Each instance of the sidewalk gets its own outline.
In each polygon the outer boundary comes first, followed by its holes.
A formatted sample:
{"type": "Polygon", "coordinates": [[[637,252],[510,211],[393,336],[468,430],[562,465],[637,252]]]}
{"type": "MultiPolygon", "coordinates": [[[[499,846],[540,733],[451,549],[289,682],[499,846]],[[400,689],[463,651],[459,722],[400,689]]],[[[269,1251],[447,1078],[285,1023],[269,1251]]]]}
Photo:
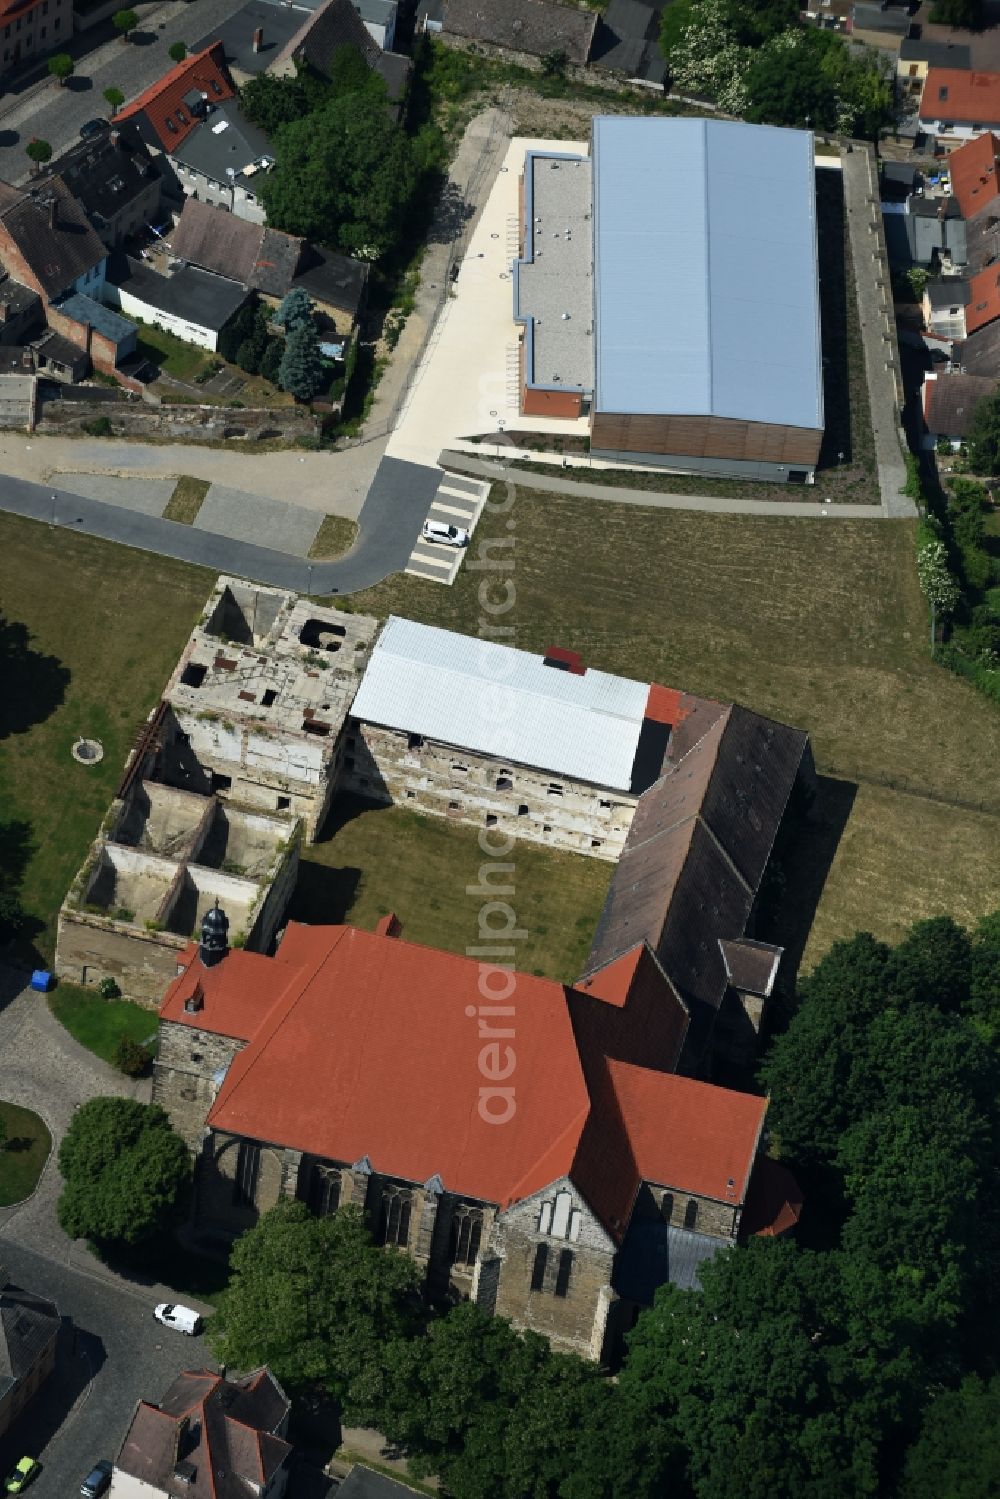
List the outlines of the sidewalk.
{"type": "Polygon", "coordinates": [[[883,519],[884,513],[882,506],[813,502],[760,501],[692,494],[674,494],[558,478],[506,466],[503,462],[478,460],[460,452],[445,450],[440,454],[439,463],[447,469],[480,477],[507,481],[523,488],[571,495],[614,503],[657,508],[790,518],[834,516],[840,519],[883,519]]]}

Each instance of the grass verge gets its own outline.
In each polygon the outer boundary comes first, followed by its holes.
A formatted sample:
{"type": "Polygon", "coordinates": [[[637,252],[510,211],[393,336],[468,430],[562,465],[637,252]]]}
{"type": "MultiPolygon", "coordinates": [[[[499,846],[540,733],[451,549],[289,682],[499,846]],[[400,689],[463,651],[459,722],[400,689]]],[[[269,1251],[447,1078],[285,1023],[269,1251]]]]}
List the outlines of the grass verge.
{"type": "MultiPolygon", "coordinates": [[[[484,861],[476,829],[397,807],[377,807],[350,796],[337,799],[320,843],[302,848],[298,882],[289,917],[312,923],[345,921],[369,930],[390,910],[400,918],[406,939],[462,953],[478,940],[482,895],[466,893],[479,884],[479,870],[484,861]]],[[[511,857],[515,865],[511,902],[528,934],[518,949],[517,966],[523,971],[566,981],[579,975],[610,880],[612,865],[595,859],[519,844],[511,857]]]]}
{"type": "Polygon", "coordinates": [[[112,1065],[119,1041],[124,1038],[148,1045],[156,1035],[157,1017],[154,1012],[124,999],[104,1000],[96,990],[61,982],[48,998],[53,1013],[75,1040],[106,1062],[112,1065]]]}
{"type": "Polygon", "coordinates": [[[0,1208],[21,1202],[32,1193],[51,1150],[51,1136],[42,1119],[32,1111],[5,1101],[0,1101],[0,1117],[4,1130],[4,1140],[0,1147],[0,1208]]]}
{"type": "Polygon", "coordinates": [[[343,555],[354,545],[358,531],[357,522],[334,515],[326,515],[308,553],[308,559],[319,560],[335,558],[343,555]]]}
{"type": "Polygon", "coordinates": [[[52,957],[57,910],[111,800],[135,735],[157,698],[208,595],[214,573],[7,514],[0,514],[0,598],[3,612],[4,692],[0,710],[0,739],[4,740],[0,774],[0,821],[7,824],[5,862],[12,877],[20,878],[22,898],[29,920],[22,954],[31,961],[33,941],[42,955],[52,957]],[[80,733],[101,740],[105,752],[101,764],[86,767],[73,762],[69,749],[80,733]]]}
{"type": "Polygon", "coordinates": [[[171,496],[163,513],[163,518],[180,523],[190,525],[195,522],[210,486],[210,482],[188,475],[183,475],[178,479],[171,496]]]}

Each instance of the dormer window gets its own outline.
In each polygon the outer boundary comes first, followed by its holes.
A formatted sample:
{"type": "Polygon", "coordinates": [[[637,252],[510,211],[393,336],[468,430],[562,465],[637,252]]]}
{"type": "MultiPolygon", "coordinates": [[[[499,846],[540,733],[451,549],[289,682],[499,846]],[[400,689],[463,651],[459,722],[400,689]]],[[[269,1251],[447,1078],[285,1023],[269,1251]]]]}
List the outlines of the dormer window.
{"type": "Polygon", "coordinates": [[[947,102],[948,98],[948,86],[939,86],[938,95],[939,102],[947,102]]]}

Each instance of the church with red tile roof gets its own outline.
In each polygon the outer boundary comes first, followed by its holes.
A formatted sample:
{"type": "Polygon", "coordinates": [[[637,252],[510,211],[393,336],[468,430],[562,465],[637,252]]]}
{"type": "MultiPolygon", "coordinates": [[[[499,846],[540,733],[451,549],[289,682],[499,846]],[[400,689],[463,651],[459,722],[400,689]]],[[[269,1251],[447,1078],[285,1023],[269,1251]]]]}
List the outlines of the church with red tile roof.
{"type": "Polygon", "coordinates": [[[802,1206],[793,1179],[762,1153],[767,1101],[676,1073],[690,1021],[688,1005],[645,939],[597,966],[575,987],[408,942],[391,916],[372,933],[345,926],[288,925],[274,957],[228,948],[224,913],[209,912],[200,945],[186,948],[163,1002],[153,1092],[198,1155],[196,1219],[201,1232],[236,1237],[281,1197],[299,1197],[321,1214],[353,1203],[364,1212],[379,1243],[402,1248],[423,1266],[430,1297],[471,1298],[488,1310],[548,1336],[557,1348],[604,1360],[659,1282],[696,1285],[699,1264],[747,1233],[786,1232],[802,1206]]]}

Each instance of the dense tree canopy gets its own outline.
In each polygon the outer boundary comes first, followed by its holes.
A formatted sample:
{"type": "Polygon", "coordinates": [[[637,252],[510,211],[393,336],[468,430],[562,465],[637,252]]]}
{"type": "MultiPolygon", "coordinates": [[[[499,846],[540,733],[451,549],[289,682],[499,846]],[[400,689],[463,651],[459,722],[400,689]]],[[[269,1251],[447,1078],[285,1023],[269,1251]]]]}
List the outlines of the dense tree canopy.
{"type": "Polygon", "coordinates": [[[1000,472],[1000,385],[979,401],[974,410],[968,436],[969,455],[973,471],[982,475],[992,475],[1000,472]]]}
{"type": "Polygon", "coordinates": [[[191,1159],[185,1144],[174,1132],[163,1109],[125,1098],[97,1097],[79,1107],[59,1148],[59,1167],[65,1182],[58,1206],[59,1222],[72,1238],[85,1237],[108,1247],[134,1247],[180,1222],[187,1210],[191,1180],[191,1159]]]}
{"type": "Polygon", "coordinates": [[[908,1455],[901,1490],[901,1499],[991,1499],[1000,1492],[1000,1445],[995,1439],[1000,1427],[1000,1375],[987,1382],[971,1375],[955,1390],[945,1391],[932,1401],[925,1412],[919,1438],[908,1455]]]}
{"type": "Polygon", "coordinates": [[[267,1362],[281,1380],[293,1388],[316,1383],[343,1398],[352,1380],[362,1378],[370,1360],[379,1358],[386,1345],[403,1334],[409,1324],[408,1301],[419,1279],[413,1262],[399,1252],[384,1253],[373,1245],[358,1212],[347,1207],[329,1218],[315,1218],[301,1202],[281,1201],[238,1241],[232,1256],[233,1277],[212,1324],[213,1344],[220,1360],[246,1368],[267,1362]]]}
{"type": "Polygon", "coordinates": [[[930,20],[934,23],[958,27],[978,29],[985,23],[985,0],[935,0],[930,13],[930,20]]]}

